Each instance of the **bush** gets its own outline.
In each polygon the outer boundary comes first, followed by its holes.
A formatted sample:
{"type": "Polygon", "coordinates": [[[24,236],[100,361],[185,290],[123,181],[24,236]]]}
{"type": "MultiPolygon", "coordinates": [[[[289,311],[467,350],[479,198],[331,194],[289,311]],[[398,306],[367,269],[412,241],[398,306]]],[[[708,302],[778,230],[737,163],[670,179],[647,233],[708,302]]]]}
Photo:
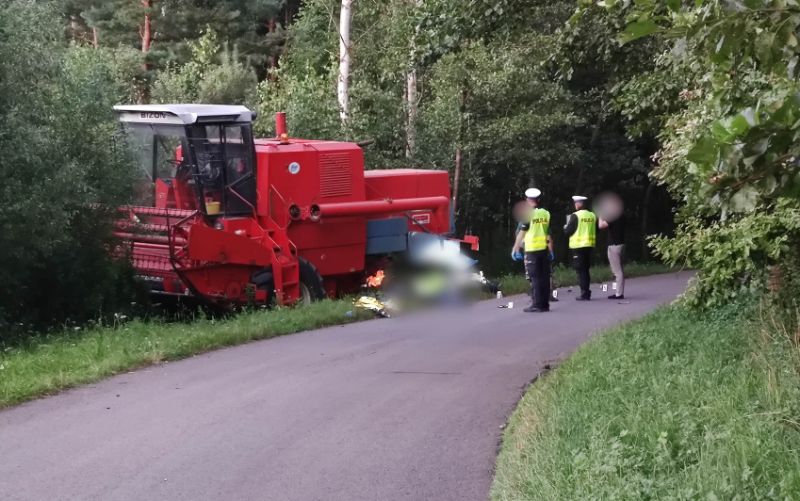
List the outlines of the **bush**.
{"type": "Polygon", "coordinates": [[[275,72],[272,79],[262,82],[258,88],[259,101],[258,110],[258,117],[255,125],[257,134],[264,136],[274,136],[274,113],[278,111],[286,111],[289,133],[295,137],[326,138],[330,139],[341,137],[343,131],[339,115],[335,92],[336,86],[336,75],[334,66],[327,68],[324,73],[319,73],[309,65],[302,68],[284,66],[275,72]]]}
{"type": "Polygon", "coordinates": [[[675,239],[660,237],[653,239],[657,253],[668,263],[681,264],[701,271],[686,297],[688,305],[698,307],[720,307],[741,296],[748,297],[766,290],[768,272],[772,266],[782,264],[785,272],[796,272],[796,267],[793,263],[797,261],[795,250],[800,242],[800,207],[797,200],[786,198],[778,201],[770,210],[733,216],[727,220],[711,222],[683,210],[680,231],[675,239]]]}
{"type": "Polygon", "coordinates": [[[171,67],[160,73],[153,85],[152,96],[154,101],[164,103],[197,102],[215,104],[248,104],[253,100],[258,82],[253,70],[239,62],[236,51],[223,50],[218,41],[216,33],[207,30],[199,40],[190,44],[192,59],[183,66],[171,67]]]}
{"type": "Polygon", "coordinates": [[[253,99],[257,85],[257,79],[253,71],[237,61],[231,54],[226,53],[219,65],[215,65],[209,68],[200,84],[199,91],[199,101],[204,103],[227,104],[249,104],[253,99]]]}
{"type": "Polygon", "coordinates": [[[67,48],[59,38],[60,23],[49,3],[30,0],[12,0],[0,8],[0,95],[0,174],[3,178],[0,193],[4,205],[0,215],[0,283],[0,327],[4,333],[10,323],[44,326],[71,320],[79,321],[116,307],[127,300],[127,275],[125,267],[111,261],[106,250],[110,242],[111,211],[92,207],[112,207],[126,200],[130,191],[132,174],[120,149],[114,147],[115,125],[112,106],[131,90],[118,81],[119,70],[106,52],[80,48],[67,48]]]}
{"type": "MultiPolygon", "coordinates": [[[[629,133],[656,129],[660,144],[652,177],[665,185],[683,205],[674,239],[659,238],[654,241],[657,254],[671,264],[684,264],[698,269],[698,278],[688,295],[691,306],[716,307],[754,292],[763,294],[769,268],[794,260],[800,239],[800,161],[800,88],[795,70],[800,52],[795,36],[785,28],[800,24],[800,13],[793,4],[776,0],[733,2],[720,1],[698,2],[596,2],[599,6],[628,24],[615,35],[618,42],[627,43],[647,36],[662,44],[661,53],[652,58],[653,68],[616,87],[616,103],[632,122],[629,133]]],[[[576,20],[595,9],[594,2],[581,2],[576,20]]],[[[784,273],[795,273],[796,265],[784,266],[784,273]]]]}

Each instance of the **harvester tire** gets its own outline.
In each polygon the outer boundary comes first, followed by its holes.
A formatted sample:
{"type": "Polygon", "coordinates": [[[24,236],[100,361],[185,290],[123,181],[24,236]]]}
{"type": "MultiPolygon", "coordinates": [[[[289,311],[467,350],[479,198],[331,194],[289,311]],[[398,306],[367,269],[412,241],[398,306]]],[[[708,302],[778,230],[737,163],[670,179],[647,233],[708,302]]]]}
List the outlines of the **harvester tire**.
{"type": "Polygon", "coordinates": [[[258,289],[266,291],[267,295],[265,303],[266,306],[272,306],[274,299],[274,281],[273,274],[271,269],[264,269],[253,274],[251,279],[258,289]]]}
{"type": "Polygon", "coordinates": [[[322,300],[326,298],[326,294],[323,279],[315,266],[302,258],[299,258],[299,270],[301,290],[301,303],[308,303],[322,300]]]}

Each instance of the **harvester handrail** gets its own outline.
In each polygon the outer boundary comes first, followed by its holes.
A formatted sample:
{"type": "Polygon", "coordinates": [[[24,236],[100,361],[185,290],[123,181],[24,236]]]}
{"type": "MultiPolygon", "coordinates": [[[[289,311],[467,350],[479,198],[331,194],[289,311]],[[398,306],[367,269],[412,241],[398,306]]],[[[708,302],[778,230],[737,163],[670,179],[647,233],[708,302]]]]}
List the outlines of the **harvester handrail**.
{"type": "Polygon", "coordinates": [[[270,218],[279,229],[284,230],[287,228],[289,223],[288,218],[288,213],[286,210],[286,200],[273,184],[270,187],[270,198],[269,202],[270,218]],[[274,216],[277,209],[275,204],[272,199],[273,194],[278,197],[281,203],[281,209],[279,212],[283,215],[283,219],[281,222],[274,216]]]}
{"type": "Polygon", "coordinates": [[[255,218],[257,217],[257,212],[255,206],[243,197],[243,196],[233,189],[233,185],[231,185],[226,188],[250,208],[252,217],[255,218]]]}

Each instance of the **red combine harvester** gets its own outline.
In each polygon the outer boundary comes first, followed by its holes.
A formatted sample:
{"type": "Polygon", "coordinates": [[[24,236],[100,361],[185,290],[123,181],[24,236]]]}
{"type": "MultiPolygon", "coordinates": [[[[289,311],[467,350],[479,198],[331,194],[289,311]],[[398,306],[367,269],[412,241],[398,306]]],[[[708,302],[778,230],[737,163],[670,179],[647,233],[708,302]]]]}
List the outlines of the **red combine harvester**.
{"type": "Polygon", "coordinates": [[[465,241],[477,250],[477,238],[467,237],[462,241],[444,238],[452,233],[449,177],[446,171],[401,169],[364,171],[363,150],[355,143],[288,138],[284,113],[276,114],[276,139],[252,139],[253,112],[242,106],[193,105],[135,105],[115,107],[133,152],[148,178],[139,195],[148,201],[143,205],[122,207],[115,234],[124,241],[137,273],[155,294],[194,297],[214,306],[225,307],[240,304],[295,304],[357,290],[367,275],[375,271],[384,256],[402,253],[413,255],[433,246],[457,247],[465,241]]]}

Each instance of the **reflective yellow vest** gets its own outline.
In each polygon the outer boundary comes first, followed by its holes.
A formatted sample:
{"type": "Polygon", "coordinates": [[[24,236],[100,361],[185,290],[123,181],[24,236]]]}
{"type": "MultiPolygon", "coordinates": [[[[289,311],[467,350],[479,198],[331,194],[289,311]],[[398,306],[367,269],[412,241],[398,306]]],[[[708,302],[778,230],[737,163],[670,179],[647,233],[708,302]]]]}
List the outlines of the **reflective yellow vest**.
{"type": "Polygon", "coordinates": [[[578,218],[578,223],[576,231],[569,239],[569,248],[574,249],[590,247],[594,247],[596,242],[596,234],[597,220],[596,216],[593,212],[586,210],[579,210],[573,214],[578,218]]]}
{"type": "Polygon", "coordinates": [[[530,226],[526,233],[524,241],[524,248],[525,252],[533,252],[547,249],[547,237],[549,233],[550,214],[547,210],[538,208],[533,210],[530,221],[530,226]]]}

